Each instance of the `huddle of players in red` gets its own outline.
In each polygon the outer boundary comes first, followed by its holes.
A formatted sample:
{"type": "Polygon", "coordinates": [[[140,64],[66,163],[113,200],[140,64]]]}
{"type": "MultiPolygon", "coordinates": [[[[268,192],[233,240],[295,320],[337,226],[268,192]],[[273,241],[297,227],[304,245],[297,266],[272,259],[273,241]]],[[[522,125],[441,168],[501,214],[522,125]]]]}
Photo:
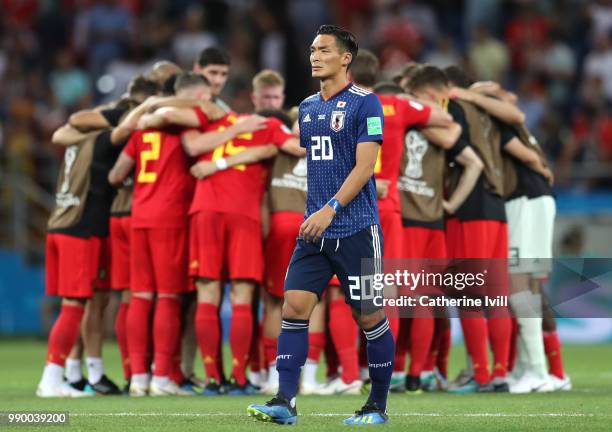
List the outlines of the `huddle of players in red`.
{"type": "MultiPolygon", "coordinates": [[[[257,115],[236,115],[218,97],[229,71],[229,57],[215,47],[202,52],[192,72],[183,72],[170,62],[159,62],[147,76],[134,79],[126,98],[110,106],[73,115],[70,123],[56,132],[53,142],[67,147],[58,182],[56,207],[50,219],[47,243],[47,293],[63,297],[62,308],[49,337],[47,363],[37,394],[42,397],[64,396],[77,397],[98,393],[111,394],[119,390],[101,371],[101,322],[109,288],[124,292],[116,320],[116,332],[130,395],[249,394],[259,386],[264,393],[275,393],[278,385],[274,366],[285,273],[303,217],[306,195],[305,151],[299,146],[296,112],[282,113],[284,81],[275,71],[262,71],[253,80],[253,101],[257,115]],[[232,354],[231,379],[227,383],[223,370],[219,310],[225,281],[231,284],[232,315],[229,341],[232,354]],[[81,321],[85,322],[82,339],[90,368],[88,385],[77,385],[64,361],[81,357],[77,346],[81,321]],[[204,384],[193,378],[193,348],[198,345],[208,378],[204,384]],[[258,323],[260,297],[264,305],[263,321],[258,323]]],[[[492,118],[501,110],[509,123],[520,124],[523,120],[512,103],[479,94],[504,92],[490,82],[468,91],[450,87],[444,72],[430,66],[408,66],[394,83],[377,83],[378,65],[375,56],[362,50],[349,71],[353,82],[378,94],[385,114],[384,140],[376,168],[380,218],[385,240],[384,258],[508,258],[506,219],[495,212],[505,195],[498,179],[487,178],[487,166],[497,161],[483,157],[473,134],[482,133],[470,109],[492,118]],[[445,187],[447,164],[459,166],[454,187],[445,187]]],[[[331,280],[329,292],[311,318],[308,361],[304,369],[302,392],[323,394],[358,393],[367,380],[367,362],[358,342],[358,331],[337,281],[331,280]],[[316,367],[325,349],[329,381],[325,387],[315,384],[316,367]]],[[[450,334],[449,319],[430,316],[409,319],[389,318],[397,344],[394,390],[420,391],[446,382],[450,334]],[[405,378],[407,352],[411,365],[405,378]]],[[[508,315],[491,318],[480,315],[461,318],[475,386],[460,381],[458,388],[480,391],[504,391],[495,378],[505,379],[512,362],[513,321],[508,315]],[[488,365],[487,334],[495,358],[492,377],[488,365]]],[[[552,373],[564,380],[557,333],[549,332],[546,341],[552,373]]],[[[546,166],[520,150],[515,156],[543,178],[550,178],[546,166]]],[[[502,132],[499,141],[511,141],[514,136],[502,132]]]]}

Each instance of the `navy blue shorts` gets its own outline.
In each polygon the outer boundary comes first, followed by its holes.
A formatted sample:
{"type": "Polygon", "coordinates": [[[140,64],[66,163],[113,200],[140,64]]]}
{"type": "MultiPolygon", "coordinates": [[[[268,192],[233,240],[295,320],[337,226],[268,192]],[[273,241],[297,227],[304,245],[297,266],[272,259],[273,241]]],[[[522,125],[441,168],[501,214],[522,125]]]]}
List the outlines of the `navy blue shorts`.
{"type": "Polygon", "coordinates": [[[381,309],[382,290],[375,290],[374,279],[376,274],[382,275],[383,239],[382,231],[379,225],[372,225],[349,237],[338,239],[321,239],[317,242],[311,243],[299,238],[288,268],[284,287],[285,291],[292,290],[298,290],[314,292],[320,299],[334,274],[338,277],[345,295],[345,301],[355,310],[365,315],[381,309]]]}

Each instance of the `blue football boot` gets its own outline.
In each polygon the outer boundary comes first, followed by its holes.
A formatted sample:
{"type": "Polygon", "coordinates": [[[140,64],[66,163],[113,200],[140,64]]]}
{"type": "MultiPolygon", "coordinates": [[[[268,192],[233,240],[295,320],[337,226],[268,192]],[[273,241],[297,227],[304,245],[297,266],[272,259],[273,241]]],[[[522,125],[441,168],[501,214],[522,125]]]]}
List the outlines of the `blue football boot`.
{"type": "Polygon", "coordinates": [[[247,411],[248,415],[255,418],[257,420],[265,422],[270,422],[283,425],[295,425],[297,422],[297,412],[294,400],[291,402],[278,393],[274,398],[262,405],[260,404],[252,404],[248,406],[247,411]]]}
{"type": "Polygon", "coordinates": [[[386,413],[379,408],[375,402],[367,401],[365,405],[352,416],[344,420],[344,425],[371,425],[384,424],[388,423],[388,417],[386,413]]]}

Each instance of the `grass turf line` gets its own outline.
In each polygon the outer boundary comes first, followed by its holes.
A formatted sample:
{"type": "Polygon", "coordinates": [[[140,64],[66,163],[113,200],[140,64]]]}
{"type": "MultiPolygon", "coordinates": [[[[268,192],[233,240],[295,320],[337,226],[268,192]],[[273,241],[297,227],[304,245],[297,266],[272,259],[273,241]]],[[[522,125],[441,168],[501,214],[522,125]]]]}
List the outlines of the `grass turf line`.
{"type": "MultiPolygon", "coordinates": [[[[575,391],[549,394],[511,395],[506,394],[470,395],[424,394],[419,396],[390,395],[389,406],[391,422],[384,430],[435,430],[464,431],[516,430],[573,431],[612,430],[612,345],[592,346],[568,346],[564,348],[565,366],[573,381],[575,391]]],[[[33,395],[42,371],[46,346],[43,341],[0,339],[0,411],[68,411],[71,415],[68,430],[99,431],[126,430],[203,431],[269,430],[278,426],[256,422],[246,414],[246,407],[249,403],[266,401],[264,396],[241,397],[139,398],[115,397],[79,399],[39,399],[33,395]]],[[[357,396],[327,397],[306,396],[298,398],[298,411],[300,415],[296,430],[343,430],[342,419],[363,404],[365,398],[357,396]]],[[[105,347],[104,355],[108,376],[120,383],[121,374],[117,348],[113,343],[105,347]]],[[[464,358],[463,348],[454,346],[451,358],[451,377],[458,371],[464,358]]],[[[41,428],[19,426],[18,431],[37,430],[41,428]]],[[[202,376],[201,362],[198,358],[198,374],[202,376]]]]}

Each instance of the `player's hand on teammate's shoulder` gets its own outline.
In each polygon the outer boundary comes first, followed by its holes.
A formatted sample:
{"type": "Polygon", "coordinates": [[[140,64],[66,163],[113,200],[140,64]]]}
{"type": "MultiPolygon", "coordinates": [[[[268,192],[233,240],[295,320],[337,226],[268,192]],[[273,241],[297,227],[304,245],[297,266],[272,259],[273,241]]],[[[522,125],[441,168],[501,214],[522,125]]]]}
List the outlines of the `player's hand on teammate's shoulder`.
{"type": "Polygon", "coordinates": [[[200,180],[211,175],[215,173],[218,169],[215,163],[211,161],[202,161],[193,165],[190,169],[190,173],[196,178],[200,180]]]}
{"type": "Polygon", "coordinates": [[[234,126],[234,127],[239,134],[245,133],[249,133],[257,131],[266,128],[268,119],[265,117],[255,114],[246,116],[240,117],[234,126]]]}
{"type": "Polygon", "coordinates": [[[319,210],[311,215],[307,220],[303,222],[300,228],[300,237],[309,242],[315,242],[319,240],[324,232],[332,222],[335,215],[335,211],[330,205],[326,205],[319,210]]]}

